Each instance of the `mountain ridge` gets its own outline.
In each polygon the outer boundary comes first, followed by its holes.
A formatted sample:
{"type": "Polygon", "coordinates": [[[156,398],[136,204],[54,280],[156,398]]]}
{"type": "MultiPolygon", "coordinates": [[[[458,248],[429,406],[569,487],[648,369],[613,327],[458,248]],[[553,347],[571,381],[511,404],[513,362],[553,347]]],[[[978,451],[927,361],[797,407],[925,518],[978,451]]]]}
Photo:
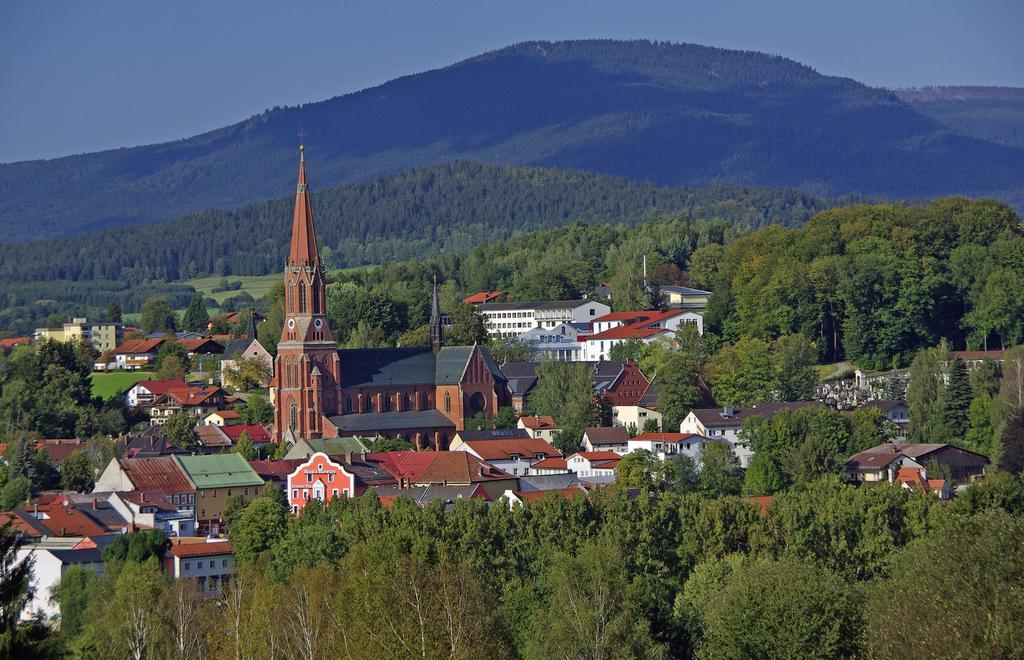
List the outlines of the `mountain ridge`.
{"type": "Polygon", "coordinates": [[[580,169],[666,185],[723,185],[795,187],[819,195],[861,194],[909,200],[954,193],[998,196],[1020,204],[1024,150],[957,133],[939,121],[915,111],[891,92],[820,72],[783,56],[694,45],[643,41],[584,40],[556,42],[530,41],[487,52],[438,69],[401,77],[364,90],[301,105],[272,109],[231,125],[182,140],[48,160],[0,165],[0,220],[6,242],[21,242],[114,226],[147,224],[203,209],[228,209],[275,196],[292,174],[296,130],[301,125],[312,133],[306,152],[318,162],[320,179],[327,186],[460,159],[484,163],[580,169]]]}

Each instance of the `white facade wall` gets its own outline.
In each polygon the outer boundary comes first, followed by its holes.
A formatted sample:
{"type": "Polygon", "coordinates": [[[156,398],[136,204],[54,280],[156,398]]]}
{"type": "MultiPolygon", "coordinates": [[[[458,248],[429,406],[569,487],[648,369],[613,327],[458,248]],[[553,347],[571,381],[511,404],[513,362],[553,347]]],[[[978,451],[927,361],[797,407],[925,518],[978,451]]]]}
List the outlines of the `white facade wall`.
{"type": "Polygon", "coordinates": [[[692,411],[680,424],[680,432],[701,435],[713,440],[723,440],[727,442],[730,448],[739,460],[742,468],[747,469],[754,452],[749,447],[741,445],[741,426],[718,426],[709,429],[701,423],[692,411]]]}

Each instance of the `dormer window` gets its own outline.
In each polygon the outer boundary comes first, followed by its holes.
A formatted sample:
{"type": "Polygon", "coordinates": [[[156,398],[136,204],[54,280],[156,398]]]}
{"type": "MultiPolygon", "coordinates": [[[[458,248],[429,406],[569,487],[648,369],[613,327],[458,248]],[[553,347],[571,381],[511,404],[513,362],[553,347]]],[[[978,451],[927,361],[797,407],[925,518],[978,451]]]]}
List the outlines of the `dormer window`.
{"type": "Polygon", "coordinates": [[[518,454],[510,454],[509,459],[515,461],[521,460],[520,459],[520,455],[518,454]]]}

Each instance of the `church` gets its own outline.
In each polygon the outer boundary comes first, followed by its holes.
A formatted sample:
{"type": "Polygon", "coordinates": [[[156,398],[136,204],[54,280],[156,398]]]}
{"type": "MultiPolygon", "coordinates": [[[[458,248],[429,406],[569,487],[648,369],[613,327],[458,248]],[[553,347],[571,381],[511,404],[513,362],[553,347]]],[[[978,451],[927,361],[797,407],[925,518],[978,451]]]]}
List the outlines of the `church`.
{"type": "Polygon", "coordinates": [[[377,349],[339,349],[327,325],[325,295],[326,275],[317,244],[308,188],[304,152],[300,146],[300,164],[289,251],[284,270],[284,323],[269,391],[274,405],[274,438],[276,442],[353,436],[402,438],[420,449],[446,450],[455,432],[464,430],[465,420],[480,412],[490,416],[511,402],[506,379],[484,346],[444,346],[437,287],[434,282],[429,347],[377,349]]]}

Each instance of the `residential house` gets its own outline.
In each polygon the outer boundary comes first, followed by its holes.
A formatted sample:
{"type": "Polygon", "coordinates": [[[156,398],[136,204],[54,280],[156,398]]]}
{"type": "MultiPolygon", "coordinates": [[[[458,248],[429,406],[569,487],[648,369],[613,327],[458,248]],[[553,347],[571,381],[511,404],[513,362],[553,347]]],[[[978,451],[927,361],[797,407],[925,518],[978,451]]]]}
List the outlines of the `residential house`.
{"type": "Polygon", "coordinates": [[[116,368],[124,370],[141,370],[155,364],[158,351],[164,340],[163,338],[128,339],[115,347],[114,354],[116,368]]]}
{"type": "Polygon", "coordinates": [[[538,327],[521,334],[518,339],[532,347],[535,360],[546,360],[562,362],[579,362],[583,356],[583,345],[580,340],[589,333],[587,324],[577,324],[563,323],[553,328],[546,328],[538,327]]]}
{"type": "Polygon", "coordinates": [[[18,549],[16,556],[18,563],[30,556],[34,562],[30,585],[30,597],[21,612],[21,620],[29,620],[38,617],[45,621],[54,621],[60,614],[60,607],[54,598],[54,591],[60,584],[65,572],[72,567],[80,567],[102,577],[104,573],[104,565],[102,559],[102,549],[114,539],[113,535],[79,538],[71,545],[50,542],[25,544],[18,549]]]}
{"type": "Polygon", "coordinates": [[[726,406],[719,408],[692,409],[680,424],[680,432],[702,436],[711,439],[725,439],[740,461],[742,468],[747,468],[754,451],[742,443],[741,432],[744,421],[750,417],[758,417],[770,419],[783,410],[794,410],[811,407],[823,407],[820,402],[781,402],[759,404],[751,407],[741,408],[726,406]]]}
{"type": "Polygon", "coordinates": [[[687,455],[694,458],[698,455],[701,446],[705,438],[693,434],[666,432],[649,432],[636,435],[628,440],[628,450],[624,453],[631,453],[638,450],[646,450],[656,455],[663,460],[676,455],[687,455]]]}
{"type": "Polygon", "coordinates": [[[894,483],[898,483],[905,489],[922,493],[931,493],[943,500],[951,499],[951,491],[949,485],[945,479],[929,479],[926,468],[900,467],[896,473],[894,483]]]}
{"type": "MultiPolygon", "coordinates": [[[[643,374],[636,363],[631,361],[606,360],[598,362],[586,362],[578,363],[591,372],[595,394],[606,396],[613,405],[638,405],[648,392],[651,383],[643,374]]],[[[501,369],[506,378],[513,408],[520,413],[525,409],[527,397],[537,381],[536,370],[538,362],[517,362],[503,364],[501,369]]]]}
{"type": "MultiPolygon", "coordinates": [[[[161,491],[123,491],[106,494],[106,500],[119,515],[126,520],[130,531],[141,529],[161,529],[168,537],[193,537],[197,532],[193,507],[172,502],[169,496],[161,491]]],[[[104,493],[92,493],[98,499],[104,493]]]]}
{"type": "Polygon", "coordinates": [[[661,285],[658,287],[661,294],[663,303],[666,307],[673,308],[684,308],[698,310],[704,310],[713,292],[683,286],[671,285],[661,285]]]}
{"type": "Polygon", "coordinates": [[[908,433],[910,416],[909,415],[909,407],[906,402],[899,400],[871,400],[864,403],[862,407],[870,407],[879,409],[885,416],[896,427],[898,438],[905,439],[908,433]]]}
{"type": "Polygon", "coordinates": [[[657,410],[640,405],[617,405],[612,408],[613,425],[628,428],[632,427],[641,432],[650,422],[654,423],[658,429],[662,429],[663,416],[657,410]]]}
{"type": "Polygon", "coordinates": [[[164,569],[173,579],[196,579],[200,591],[210,598],[219,594],[228,586],[235,573],[235,561],[233,548],[228,540],[217,539],[195,538],[191,539],[176,539],[164,557],[164,569]]]}
{"type": "Polygon", "coordinates": [[[259,496],[264,482],[241,455],[236,453],[221,454],[184,456],[179,454],[171,457],[178,465],[195,489],[195,506],[197,527],[201,535],[217,535],[223,532],[223,514],[229,499],[234,495],[241,495],[247,504],[259,496]]]}
{"type": "Polygon", "coordinates": [[[218,410],[210,413],[202,418],[201,425],[225,426],[243,423],[241,413],[233,409],[227,409],[225,410],[218,410]]]}
{"type": "Polygon", "coordinates": [[[228,402],[228,396],[226,392],[217,386],[197,387],[190,387],[180,389],[171,389],[156,398],[147,408],[153,424],[163,424],[169,418],[176,414],[184,412],[200,419],[213,412],[222,409],[228,402]]]}
{"type": "Polygon", "coordinates": [[[514,476],[527,475],[532,465],[550,458],[555,459],[562,458],[561,454],[543,439],[527,438],[467,440],[456,445],[453,443],[452,451],[465,451],[477,457],[498,469],[514,476]]]}
{"type": "Polygon", "coordinates": [[[104,493],[129,491],[160,492],[170,500],[178,509],[190,509],[195,508],[197,489],[172,455],[140,458],[113,458],[96,481],[93,493],[104,493]]]}
{"type": "Polygon", "coordinates": [[[525,332],[538,328],[553,329],[564,323],[587,323],[610,312],[610,306],[596,301],[583,299],[579,300],[490,303],[477,304],[477,311],[483,315],[488,331],[492,336],[517,338],[525,332]]]}
{"type": "Polygon", "coordinates": [[[395,480],[400,490],[429,485],[452,486],[472,486],[481,485],[492,499],[499,498],[507,489],[516,489],[518,481],[515,477],[502,471],[473,455],[465,451],[410,452],[389,452],[368,454],[367,459],[387,471],[395,480]]]}
{"type": "Polygon", "coordinates": [[[607,483],[615,481],[616,470],[622,456],[612,451],[587,451],[574,454],[566,458],[568,469],[573,472],[583,481],[595,483],[607,483]]]}
{"type": "Polygon", "coordinates": [[[912,444],[895,442],[881,444],[850,457],[845,466],[847,478],[855,482],[873,482],[886,481],[893,482],[899,469],[905,467],[918,469],[927,467],[931,462],[947,467],[953,480],[962,483],[984,475],[989,460],[985,456],[947,443],[922,443],[912,444]]]}
{"type": "Polygon", "coordinates": [[[189,385],[181,380],[143,380],[135,383],[125,394],[125,400],[128,406],[134,408],[144,408],[150,406],[159,397],[174,389],[181,390],[188,389],[189,385]]]}
{"type": "MultiPolygon", "coordinates": [[[[233,447],[234,443],[228,435],[222,431],[222,427],[207,425],[196,425],[195,430],[197,437],[197,449],[199,453],[206,454],[222,453],[228,451],[233,447]]],[[[190,452],[174,452],[177,453],[192,453],[190,452]]]]}
{"type": "Polygon", "coordinates": [[[236,445],[242,434],[246,432],[255,448],[267,447],[273,442],[269,431],[263,426],[252,424],[236,424],[217,428],[218,430],[226,435],[230,440],[232,446],[236,445]]]}
{"type": "Polygon", "coordinates": [[[8,355],[15,347],[23,345],[27,345],[31,343],[32,339],[31,337],[10,337],[8,338],[0,339],[0,355],[8,355]]]}
{"type": "Polygon", "coordinates": [[[615,452],[620,455],[628,452],[630,437],[626,428],[621,426],[611,427],[592,427],[584,429],[582,446],[586,452],[615,452]]]}
{"type": "Polygon", "coordinates": [[[520,417],[517,423],[517,427],[526,431],[527,435],[532,438],[541,439],[551,444],[554,442],[555,435],[561,430],[554,420],[552,416],[525,415],[520,417]]]}
{"type": "Polygon", "coordinates": [[[294,470],[296,465],[300,464],[303,460],[265,460],[259,459],[249,461],[250,466],[265,483],[273,486],[277,489],[283,491],[287,488],[287,479],[294,470]]]}
{"type": "Polygon", "coordinates": [[[583,341],[584,346],[583,359],[587,361],[609,360],[613,347],[633,339],[648,343],[657,340],[671,338],[681,324],[692,324],[697,327],[698,333],[703,334],[703,317],[701,312],[687,309],[672,309],[664,311],[623,311],[610,313],[591,321],[592,333],[585,337],[583,341]]]}
{"type": "MultiPolygon", "coordinates": [[[[256,338],[243,338],[232,341],[223,352],[223,358],[220,364],[220,380],[223,387],[235,387],[227,373],[240,358],[254,358],[262,362],[267,368],[269,373],[273,374],[273,357],[256,338]]],[[[267,382],[260,385],[267,386],[267,382]]]]}
{"type": "Polygon", "coordinates": [[[225,353],[225,347],[214,339],[205,337],[191,339],[191,338],[182,339],[180,342],[190,358],[200,355],[219,355],[225,353]]]}

